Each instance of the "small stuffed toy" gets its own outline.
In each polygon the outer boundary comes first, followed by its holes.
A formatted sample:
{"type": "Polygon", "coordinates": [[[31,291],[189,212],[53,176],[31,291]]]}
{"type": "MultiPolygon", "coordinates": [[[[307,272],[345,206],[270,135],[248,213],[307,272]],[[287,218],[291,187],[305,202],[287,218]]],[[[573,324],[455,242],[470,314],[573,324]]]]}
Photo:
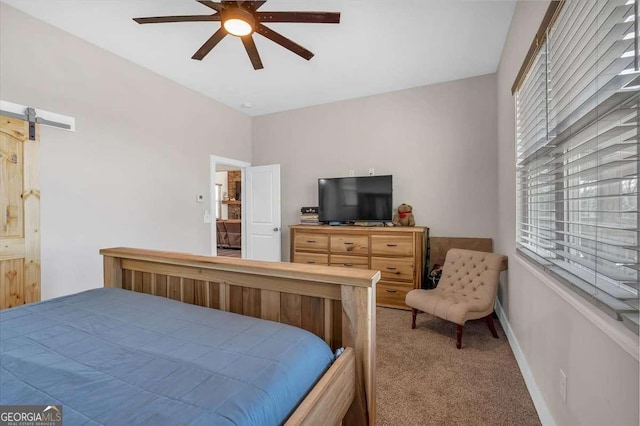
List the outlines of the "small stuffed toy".
{"type": "Polygon", "coordinates": [[[397,212],[394,216],[392,222],[394,226],[415,226],[415,221],[414,216],[412,212],[412,206],[404,203],[398,207],[397,212]]]}

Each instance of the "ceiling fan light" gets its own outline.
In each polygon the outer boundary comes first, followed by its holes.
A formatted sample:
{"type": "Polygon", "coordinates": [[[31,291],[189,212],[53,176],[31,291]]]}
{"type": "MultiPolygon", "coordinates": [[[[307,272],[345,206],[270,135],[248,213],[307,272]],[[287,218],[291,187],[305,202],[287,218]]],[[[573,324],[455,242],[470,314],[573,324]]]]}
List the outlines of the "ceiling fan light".
{"type": "Polygon", "coordinates": [[[224,11],[222,19],[222,25],[229,34],[240,37],[249,35],[254,31],[255,19],[250,12],[239,8],[234,8],[229,10],[224,11]]]}
{"type": "Polygon", "coordinates": [[[232,35],[237,36],[245,36],[249,34],[253,31],[252,27],[246,22],[240,19],[229,19],[224,22],[224,27],[227,32],[232,35]]]}

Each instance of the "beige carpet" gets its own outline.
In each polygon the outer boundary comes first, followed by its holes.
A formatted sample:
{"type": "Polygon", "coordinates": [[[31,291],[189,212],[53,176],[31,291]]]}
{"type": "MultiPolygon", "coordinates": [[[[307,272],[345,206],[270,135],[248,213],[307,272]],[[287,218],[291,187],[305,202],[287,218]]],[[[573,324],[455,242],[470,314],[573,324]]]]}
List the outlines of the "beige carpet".
{"type": "Polygon", "coordinates": [[[418,314],[417,329],[410,329],[411,312],[377,307],[377,425],[401,426],[406,425],[541,425],[513,354],[498,320],[496,326],[500,339],[494,339],[484,321],[471,321],[465,326],[462,350],[455,348],[456,325],[425,314],[418,314]]]}

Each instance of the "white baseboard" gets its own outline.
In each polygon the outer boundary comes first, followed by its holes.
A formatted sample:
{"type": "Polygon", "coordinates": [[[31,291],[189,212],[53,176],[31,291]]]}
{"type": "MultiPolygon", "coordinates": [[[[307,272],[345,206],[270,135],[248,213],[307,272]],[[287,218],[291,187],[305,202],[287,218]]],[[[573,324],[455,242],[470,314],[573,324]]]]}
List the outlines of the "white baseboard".
{"type": "Polygon", "coordinates": [[[537,384],[520,346],[512,330],[508,320],[499,301],[496,298],[495,310],[517,362],[523,377],[529,393],[532,399],[537,412],[543,426],[556,426],[555,421],[547,405],[537,384]]]}

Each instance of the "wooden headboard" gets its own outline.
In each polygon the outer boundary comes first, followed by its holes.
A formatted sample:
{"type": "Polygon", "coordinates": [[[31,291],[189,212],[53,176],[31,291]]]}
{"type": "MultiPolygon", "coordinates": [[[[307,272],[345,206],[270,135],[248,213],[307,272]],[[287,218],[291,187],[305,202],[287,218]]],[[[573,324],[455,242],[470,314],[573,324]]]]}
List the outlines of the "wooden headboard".
{"type": "Polygon", "coordinates": [[[488,252],[493,252],[492,238],[467,238],[445,237],[430,237],[430,249],[429,270],[431,270],[434,264],[438,264],[443,265],[445,260],[446,254],[448,250],[454,248],[488,252]]]}

